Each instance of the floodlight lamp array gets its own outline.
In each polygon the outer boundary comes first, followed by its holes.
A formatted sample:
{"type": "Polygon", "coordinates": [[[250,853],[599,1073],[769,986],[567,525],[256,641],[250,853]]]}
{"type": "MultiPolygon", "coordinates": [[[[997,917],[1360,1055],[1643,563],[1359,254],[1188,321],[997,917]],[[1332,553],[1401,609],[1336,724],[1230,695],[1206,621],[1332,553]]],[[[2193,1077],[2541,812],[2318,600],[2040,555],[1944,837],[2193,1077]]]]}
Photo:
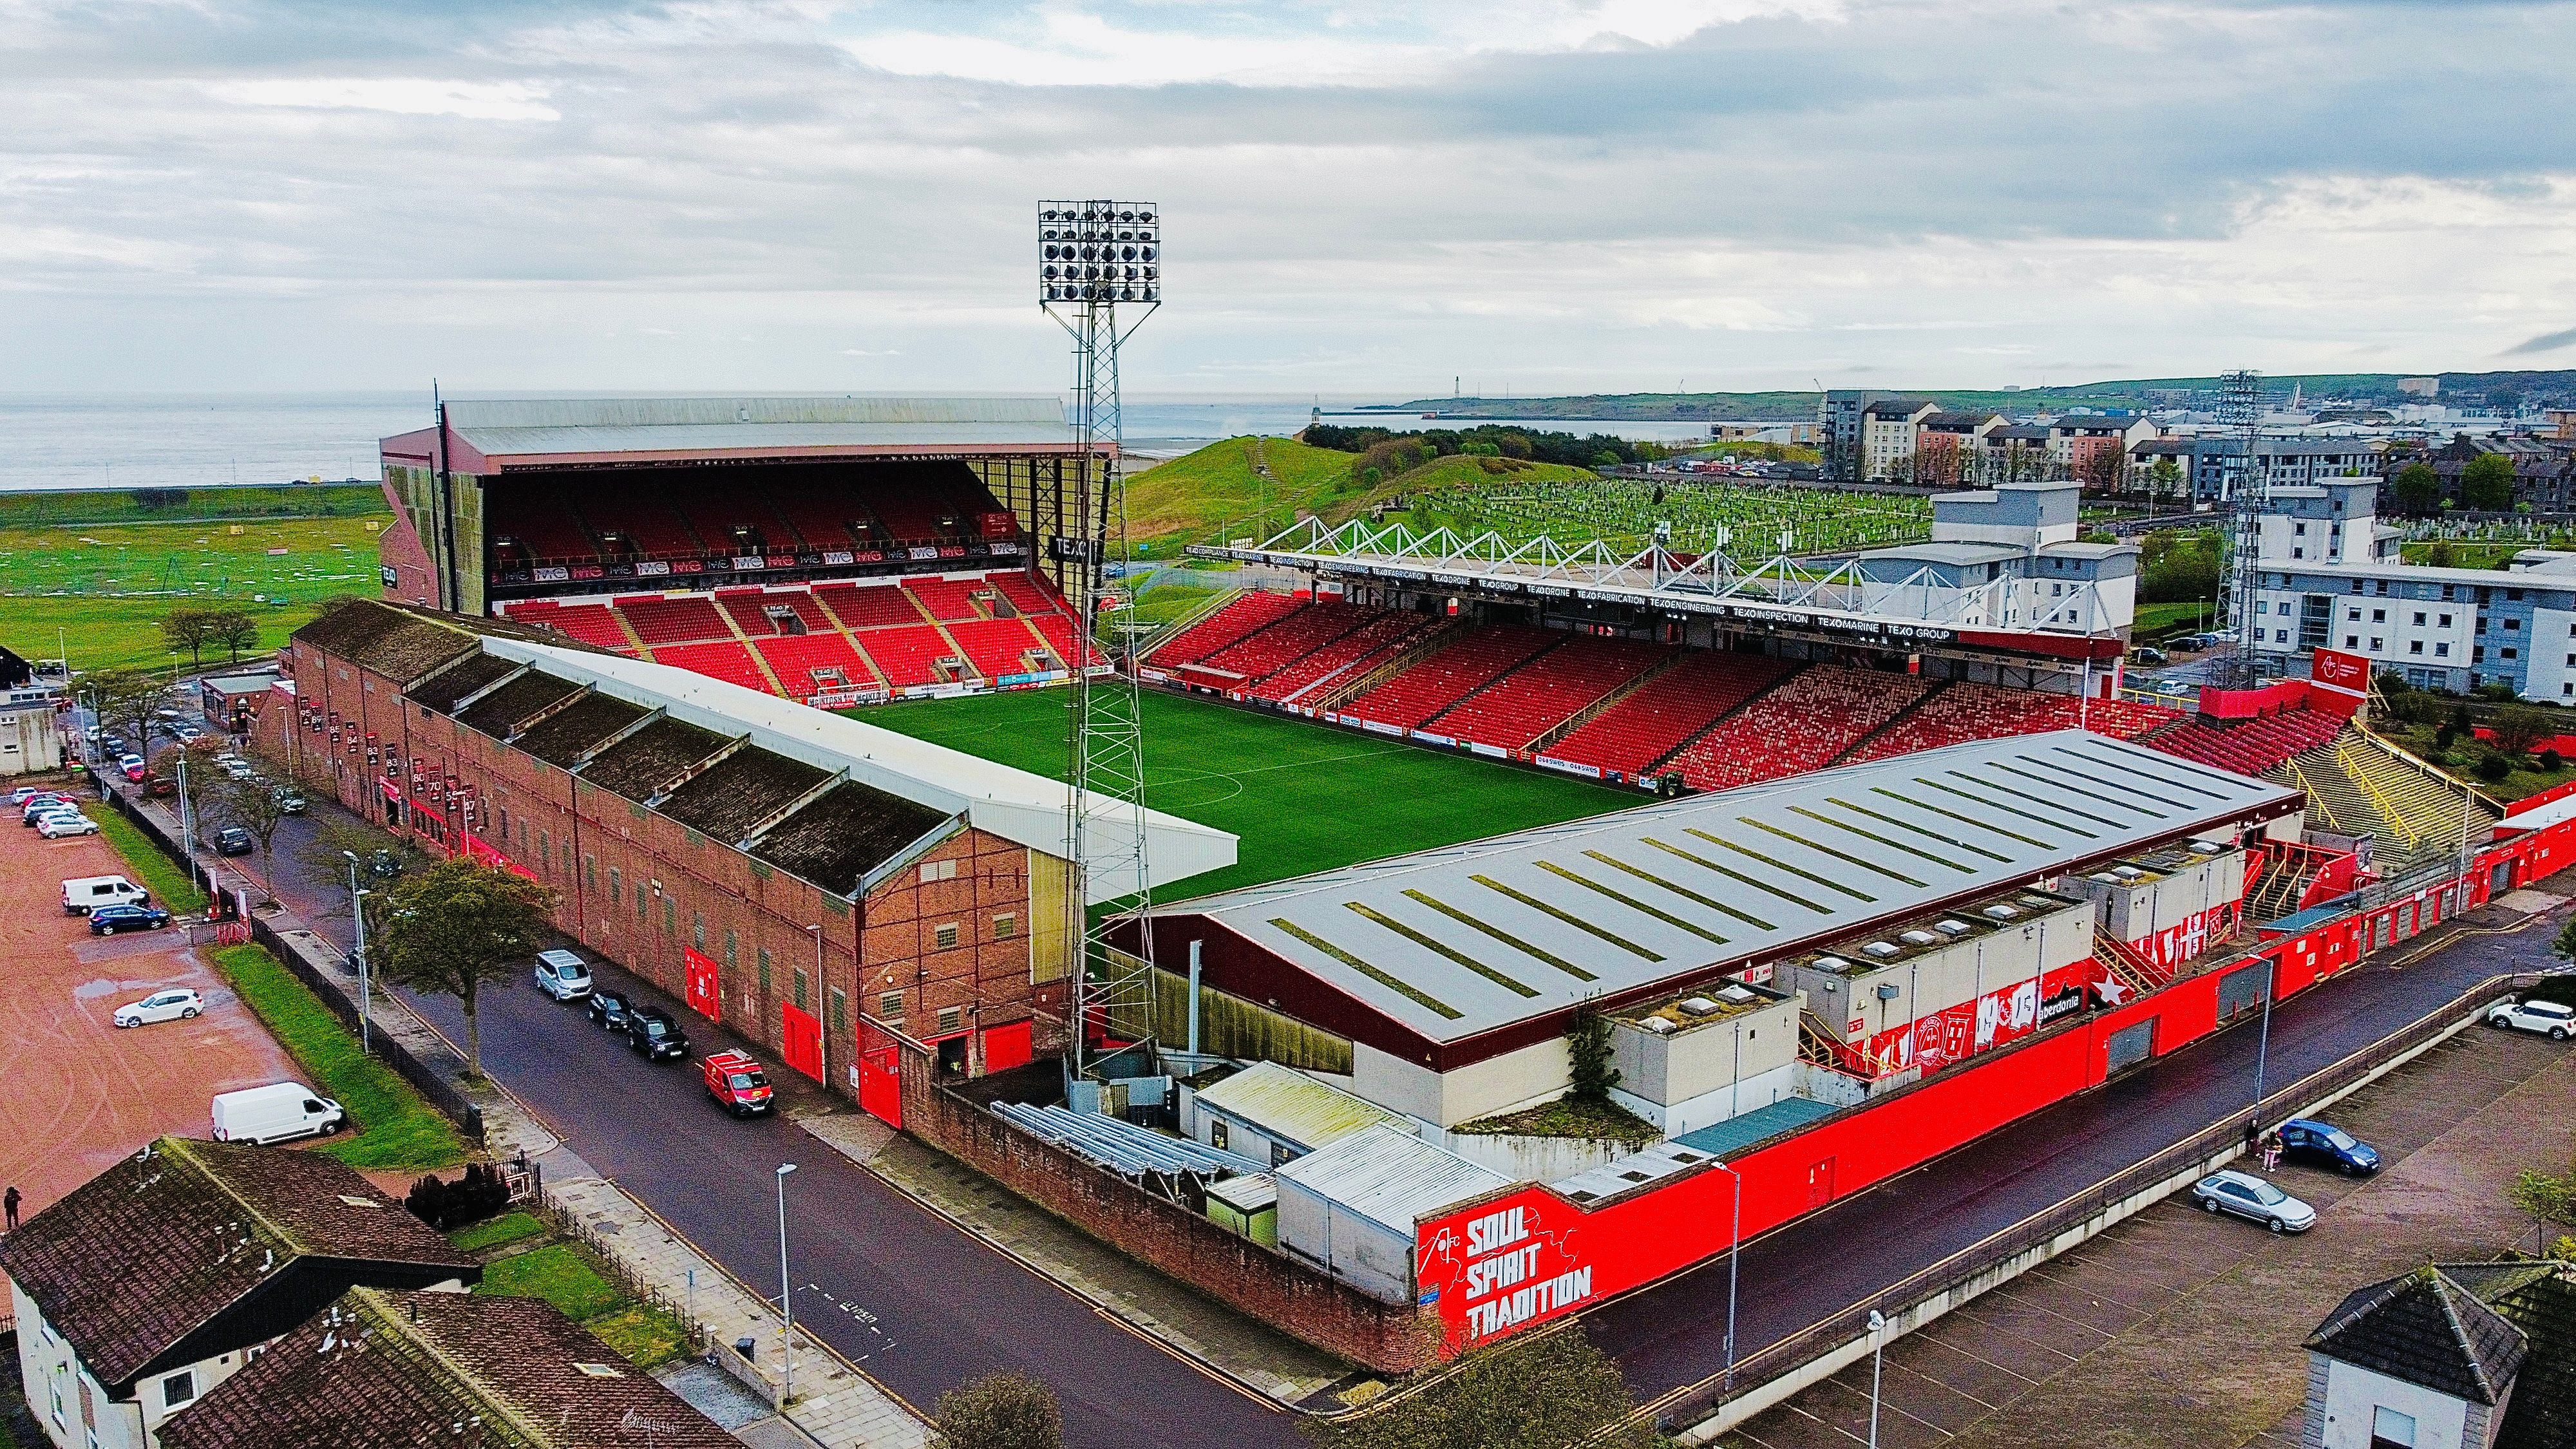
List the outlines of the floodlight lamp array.
{"type": "Polygon", "coordinates": [[[1159,209],[1152,203],[1093,201],[1042,201],[1040,213],[1041,301],[1062,303],[1121,302],[1155,303],[1161,301],[1159,209]]]}

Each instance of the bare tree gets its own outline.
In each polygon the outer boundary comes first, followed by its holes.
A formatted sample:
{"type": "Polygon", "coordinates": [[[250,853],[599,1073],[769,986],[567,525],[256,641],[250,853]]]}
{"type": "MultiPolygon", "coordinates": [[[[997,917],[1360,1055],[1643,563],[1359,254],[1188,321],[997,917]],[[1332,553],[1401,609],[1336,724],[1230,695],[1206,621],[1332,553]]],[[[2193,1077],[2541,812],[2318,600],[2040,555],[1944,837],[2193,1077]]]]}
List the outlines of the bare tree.
{"type": "Polygon", "coordinates": [[[275,901],[273,858],[274,841],[286,814],[280,804],[275,783],[261,778],[225,780],[215,804],[220,817],[248,833],[258,846],[263,886],[270,903],[275,901]]]}

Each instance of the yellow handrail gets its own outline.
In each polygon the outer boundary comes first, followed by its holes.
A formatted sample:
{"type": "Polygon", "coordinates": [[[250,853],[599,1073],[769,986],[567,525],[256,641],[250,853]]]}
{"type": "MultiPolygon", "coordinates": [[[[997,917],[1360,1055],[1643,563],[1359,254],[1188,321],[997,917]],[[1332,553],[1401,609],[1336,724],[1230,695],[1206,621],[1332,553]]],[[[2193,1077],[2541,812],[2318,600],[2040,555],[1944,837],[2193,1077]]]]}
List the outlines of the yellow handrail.
{"type": "Polygon", "coordinates": [[[2505,807],[2470,784],[2435,766],[2401,746],[2356,721],[2354,727],[2356,731],[2393,756],[2410,764],[2427,777],[2428,781],[2446,790],[2458,789],[2470,800],[2484,803],[2492,813],[2500,817],[2505,813],[2505,807]]]}
{"type": "Polygon", "coordinates": [[[2421,837],[2408,823],[2400,806],[2383,791],[2369,773],[2351,753],[2349,745],[2339,742],[2336,747],[2336,761],[2359,786],[2372,805],[2387,821],[2410,852],[2418,846],[2421,837]]]}
{"type": "Polygon", "coordinates": [[[2325,817],[2327,824],[2339,834],[2351,834],[2341,822],[2336,819],[2330,805],[2314,787],[2299,767],[2294,757],[2283,762],[2307,800],[2325,817]]]}

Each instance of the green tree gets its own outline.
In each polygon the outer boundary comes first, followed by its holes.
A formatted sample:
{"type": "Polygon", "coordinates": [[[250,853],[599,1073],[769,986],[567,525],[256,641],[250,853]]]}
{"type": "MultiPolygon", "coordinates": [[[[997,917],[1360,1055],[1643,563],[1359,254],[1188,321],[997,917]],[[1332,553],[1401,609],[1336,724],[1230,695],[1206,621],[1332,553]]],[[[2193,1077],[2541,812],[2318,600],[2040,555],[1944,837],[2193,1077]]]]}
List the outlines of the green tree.
{"type": "Polygon", "coordinates": [[[2515,476],[2511,458],[2499,453],[2488,453],[2471,460],[2461,471],[2461,504],[2466,509],[2482,512],[2506,512],[2512,508],[2515,476]]]}
{"type": "Polygon", "coordinates": [[[127,668],[93,670],[81,677],[76,691],[104,729],[124,736],[139,754],[148,741],[153,713],[164,697],[165,682],[143,670],[127,668]]]}
{"type": "Polygon", "coordinates": [[[181,606],[165,616],[159,626],[165,648],[173,652],[184,650],[189,654],[192,668],[200,664],[203,649],[211,642],[216,622],[222,611],[198,606],[181,606]]]}
{"type": "Polygon", "coordinates": [[[2448,540],[2435,541],[2428,547],[2425,560],[2428,565],[2434,567],[2447,568],[2456,566],[2456,550],[2448,540]]]}
{"type": "Polygon", "coordinates": [[[2394,481],[2392,490],[2395,501],[2402,512],[2412,515],[2429,515],[2439,511],[2441,499],[2441,485],[2438,473],[2427,463],[2417,460],[2401,470],[2394,481]]]}
{"type": "Polygon", "coordinates": [[[1415,1391],[1391,1396],[1382,1407],[1337,1420],[1305,1419],[1300,1428],[1322,1449],[1556,1449],[1581,1443],[1591,1449],[1647,1449],[1661,1442],[1651,1426],[1624,1422],[1633,1408],[1617,1366],[1571,1325],[1532,1334],[1470,1355],[1451,1372],[1415,1391]]]}
{"type": "Polygon", "coordinates": [[[2558,956],[2576,962],[2576,918],[2571,918],[2562,929],[2555,940],[2554,948],[2558,956]]]}
{"type": "Polygon", "coordinates": [[[258,623],[254,615],[242,609],[227,609],[214,612],[207,622],[206,647],[224,649],[230,662],[238,662],[245,651],[256,651],[259,643],[258,623]]]}
{"type": "Polygon", "coordinates": [[[1060,1411],[1052,1392],[1042,1383],[1025,1375],[1000,1372],[943,1393],[936,1404],[933,1449],[1058,1449],[1062,1436],[1060,1411]]]}
{"type": "Polygon", "coordinates": [[[458,999],[467,1026],[469,1070],[480,1076],[478,995],[485,985],[514,978],[546,940],[558,894],[550,888],[499,867],[484,866],[461,855],[444,860],[392,892],[370,920],[375,969],[381,977],[414,990],[458,999]]]}
{"type": "Polygon", "coordinates": [[[2564,1174],[2553,1174],[2534,1168],[2520,1170],[2507,1189],[2508,1202],[2532,1219],[2535,1236],[2534,1255],[2544,1254],[2549,1225],[2576,1225],[2576,1169],[2564,1174]]]}
{"type": "Polygon", "coordinates": [[[2496,746],[2510,756],[2520,756],[2528,753],[2538,741],[2557,734],[2556,723],[2552,716],[2535,706],[2516,703],[2499,710],[2491,722],[2496,746]]]}
{"type": "Polygon", "coordinates": [[[270,900],[274,900],[273,844],[286,814],[277,797],[277,786],[264,778],[225,780],[212,804],[217,816],[226,823],[236,825],[251,836],[258,848],[263,886],[270,900]]]}
{"type": "Polygon", "coordinates": [[[2179,485],[2182,473],[2177,461],[2172,456],[2163,456],[2158,458],[2152,469],[2151,497],[2174,495],[2178,502],[2183,501],[2179,485]]]}
{"type": "Polygon", "coordinates": [[[1565,1034],[1571,1070],[1570,1100],[1588,1103],[1607,1103],[1611,1089],[1619,1084],[1623,1075],[1612,1065],[1611,1026],[1589,998],[1576,1007],[1565,1034]]]}

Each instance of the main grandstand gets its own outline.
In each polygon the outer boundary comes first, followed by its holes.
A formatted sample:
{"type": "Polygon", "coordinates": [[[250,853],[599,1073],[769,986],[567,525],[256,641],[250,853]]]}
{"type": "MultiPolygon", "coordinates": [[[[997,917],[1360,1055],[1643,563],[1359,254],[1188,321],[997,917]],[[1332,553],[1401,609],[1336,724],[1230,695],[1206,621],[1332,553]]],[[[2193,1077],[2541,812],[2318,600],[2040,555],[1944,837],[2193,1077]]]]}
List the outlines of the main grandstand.
{"type": "Polygon", "coordinates": [[[1077,536],[1107,459],[1084,470],[1053,398],[744,397],[740,398],[448,401],[435,427],[382,440],[384,487],[399,516],[382,549],[387,597],[464,614],[502,616],[617,653],[667,664],[803,702],[827,705],[1045,683],[1097,665],[1055,585],[1059,539],[1077,536]]]}

